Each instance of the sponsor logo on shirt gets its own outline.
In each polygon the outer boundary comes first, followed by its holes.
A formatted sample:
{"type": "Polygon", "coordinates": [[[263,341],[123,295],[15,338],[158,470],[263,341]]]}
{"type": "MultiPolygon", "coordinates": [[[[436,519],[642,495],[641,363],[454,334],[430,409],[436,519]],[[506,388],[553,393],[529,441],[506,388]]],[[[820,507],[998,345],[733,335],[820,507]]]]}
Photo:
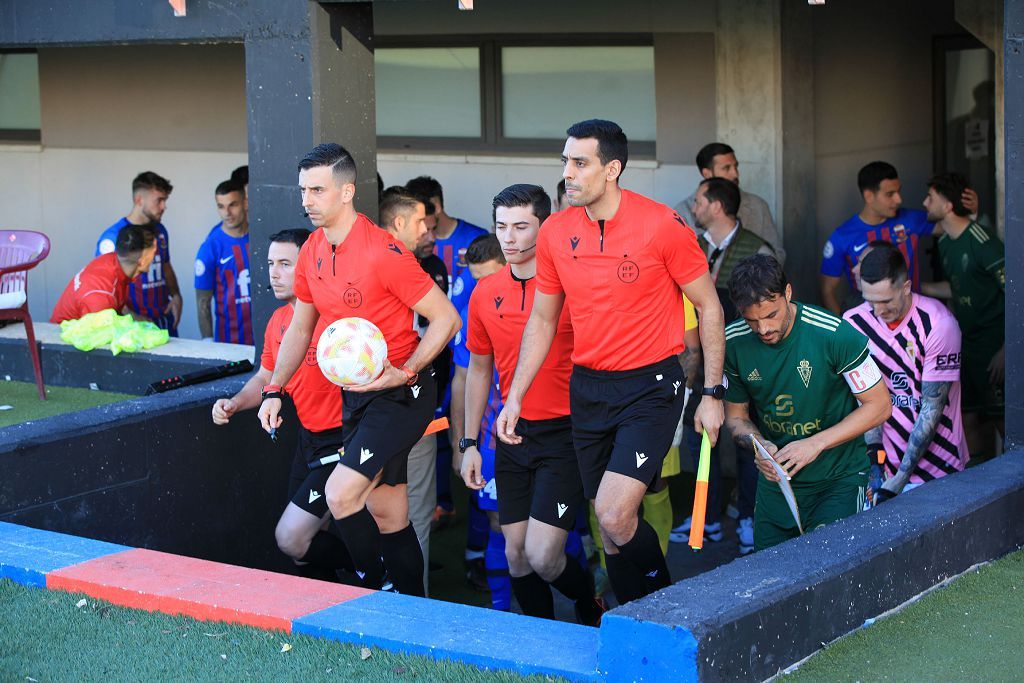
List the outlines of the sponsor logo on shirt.
{"type": "Polygon", "coordinates": [[[501,308],[499,307],[503,304],[504,297],[494,297],[494,301],[496,309],[496,310],[501,308]]]}
{"type": "Polygon", "coordinates": [[[893,391],[908,391],[910,388],[910,382],[906,373],[900,372],[893,372],[890,377],[890,381],[893,391]]]}
{"type": "Polygon", "coordinates": [[[775,411],[776,416],[783,417],[792,416],[794,412],[793,397],[788,394],[782,394],[777,396],[774,402],[775,406],[774,413],[775,411]]]}
{"type": "Polygon", "coordinates": [[[194,267],[195,277],[201,277],[205,272],[205,265],[202,260],[198,259],[195,262],[194,267]]]}
{"type": "Polygon", "coordinates": [[[577,236],[572,236],[574,237],[571,237],[569,241],[570,241],[571,248],[574,252],[577,247],[581,239],[577,236]]]}
{"type": "Polygon", "coordinates": [[[748,374],[747,378],[747,382],[762,381],[762,377],[756,367],[752,372],[748,374]]]}
{"type": "Polygon", "coordinates": [[[936,362],[936,368],[942,370],[959,370],[961,363],[961,352],[938,355],[936,362]]]}
{"type": "Polygon", "coordinates": [[[835,250],[833,245],[830,240],[825,243],[823,250],[823,257],[826,259],[832,258],[835,250]]]}

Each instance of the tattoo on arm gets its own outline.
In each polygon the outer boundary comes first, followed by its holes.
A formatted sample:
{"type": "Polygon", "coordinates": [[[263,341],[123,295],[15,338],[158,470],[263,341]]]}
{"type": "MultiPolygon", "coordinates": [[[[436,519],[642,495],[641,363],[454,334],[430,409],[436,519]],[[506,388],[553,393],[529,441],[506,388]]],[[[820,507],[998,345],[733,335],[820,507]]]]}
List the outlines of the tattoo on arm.
{"type": "Polygon", "coordinates": [[[948,397],[951,386],[951,382],[924,382],[922,389],[922,406],[910,436],[907,449],[900,464],[900,472],[906,475],[911,474],[933,439],[938,425],[948,401],[948,397]]]}

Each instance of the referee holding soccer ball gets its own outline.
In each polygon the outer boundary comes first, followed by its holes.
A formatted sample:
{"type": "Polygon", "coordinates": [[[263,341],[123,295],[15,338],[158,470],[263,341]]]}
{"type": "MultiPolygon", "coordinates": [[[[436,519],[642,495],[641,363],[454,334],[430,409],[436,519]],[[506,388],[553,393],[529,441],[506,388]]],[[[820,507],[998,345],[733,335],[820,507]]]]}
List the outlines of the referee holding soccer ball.
{"type": "Polygon", "coordinates": [[[271,383],[264,388],[264,399],[258,415],[266,431],[280,425],[281,389],[304,360],[318,317],[331,321],[351,316],[366,319],[381,329],[388,346],[388,358],[381,376],[367,385],[347,389],[343,403],[343,456],[326,483],[325,492],[336,529],[350,551],[357,572],[366,587],[380,589],[389,582],[398,593],[423,596],[424,559],[408,515],[407,460],[410,449],[421,438],[434,413],[437,389],[430,363],[459,329],[462,320],[449,301],[404,245],[354,209],[356,170],[352,157],[342,146],[329,142],[315,147],[299,162],[299,181],[303,206],[316,230],[301,250],[295,274],[296,307],[292,322],[284,337],[271,383]],[[413,328],[413,311],[431,321],[420,340],[413,328]]]}

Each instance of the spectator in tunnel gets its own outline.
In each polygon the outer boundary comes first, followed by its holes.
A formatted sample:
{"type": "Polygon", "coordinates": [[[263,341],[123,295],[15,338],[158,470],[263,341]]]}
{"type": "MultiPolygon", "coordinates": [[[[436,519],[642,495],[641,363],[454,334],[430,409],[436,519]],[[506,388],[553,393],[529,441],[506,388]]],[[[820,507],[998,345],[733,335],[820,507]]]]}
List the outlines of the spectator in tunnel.
{"type": "Polygon", "coordinates": [[[145,319],[143,315],[133,311],[129,305],[129,285],[142,274],[148,271],[158,251],[156,235],[150,228],[129,224],[120,228],[115,238],[113,251],[96,257],[74,276],[63,291],[53,311],[50,322],[59,323],[65,320],[77,319],[87,314],[112,308],[119,313],[131,313],[138,319],[145,319]]]}
{"type": "Polygon", "coordinates": [[[198,251],[195,263],[195,284],[198,320],[202,339],[225,343],[253,344],[251,313],[251,287],[249,263],[249,230],[245,186],[234,179],[219,183],[215,191],[215,200],[222,222],[212,229],[198,251]]]}
{"type": "MultiPolygon", "coordinates": [[[[838,316],[844,310],[858,304],[861,300],[853,271],[864,249],[874,240],[882,240],[895,244],[905,258],[913,291],[920,291],[919,243],[922,237],[938,233],[935,223],[923,210],[902,208],[901,184],[896,168],[885,161],[873,161],[858,171],[857,182],[863,202],[861,210],[833,231],[823,247],[820,282],[823,306],[838,316]],[[845,302],[840,301],[840,283],[845,276],[848,287],[848,295],[845,302]]],[[[977,210],[978,200],[975,192],[966,187],[961,201],[970,214],[977,210]]]]}
{"type": "Polygon", "coordinates": [[[97,242],[95,257],[114,252],[119,230],[128,225],[148,226],[154,232],[157,245],[157,252],[148,270],[132,281],[128,291],[130,309],[135,313],[154,322],[162,328],[167,329],[171,336],[177,336],[177,328],[182,312],[182,299],[177,278],[170,260],[168,232],[161,221],[173,187],[168,180],[150,170],[137,175],[132,182],[133,205],[130,212],[103,232],[97,242]]]}
{"type": "MultiPolygon", "coordinates": [[[[276,526],[275,537],[281,551],[292,558],[300,575],[323,580],[349,579],[343,571],[353,571],[352,561],[342,541],[330,531],[325,485],[335,465],[316,466],[322,458],[336,454],[342,445],[342,397],[340,389],[327,380],[316,364],[316,343],[310,346],[305,361],[283,390],[292,400],[299,418],[298,441],[288,484],[288,503],[276,526]]],[[[300,249],[311,233],[305,229],[286,229],[271,236],[267,256],[270,285],[277,300],[286,303],[275,310],[267,324],[259,369],[233,397],[217,399],[212,408],[213,423],[225,426],[236,413],[258,407],[262,399],[262,387],[270,382],[284,334],[290,324],[295,305],[294,271],[300,249]]],[[[314,339],[318,339],[327,323],[319,321],[314,339]]]]}
{"type": "Polygon", "coordinates": [[[928,181],[929,190],[924,202],[928,219],[935,222],[942,233],[938,245],[940,259],[947,281],[924,286],[926,293],[950,300],[962,334],[961,378],[963,389],[964,426],[973,460],[981,463],[993,456],[995,444],[994,427],[1000,435],[1004,434],[1004,366],[1005,248],[999,238],[970,218],[971,208],[963,201],[968,182],[961,174],[949,173],[935,176],[928,181]]]}
{"type": "Polygon", "coordinates": [[[872,457],[881,447],[886,453],[886,478],[881,490],[873,492],[876,501],[881,501],[926,482],[962,470],[969,457],[961,416],[961,335],[956,320],[941,301],[911,291],[907,263],[898,247],[887,242],[874,242],[859,263],[859,281],[865,302],[845,313],[843,317],[868,338],[869,349],[889,389],[893,409],[890,418],[879,427],[869,430],[866,436],[868,454],[872,457]]]}
{"type": "Polygon", "coordinates": [[[556,187],[556,198],[554,208],[554,212],[562,211],[570,206],[568,202],[566,193],[565,180],[561,179],[556,187]]]}
{"type": "MultiPolygon", "coordinates": [[[[771,246],[780,262],[784,263],[785,255],[781,230],[776,226],[766,201],[757,195],[746,192],[740,189],[741,199],[737,217],[741,226],[761,238],[771,246]]],[[[703,146],[696,156],[696,165],[703,178],[725,178],[740,188],[739,164],[734,151],[729,145],[719,142],[714,142],[703,146]]],[[[699,217],[694,212],[697,190],[674,208],[687,222],[692,228],[702,228],[699,217]]]]}
{"type": "Polygon", "coordinates": [[[249,171],[248,165],[244,165],[238,167],[232,171],[229,179],[234,182],[238,183],[242,185],[247,199],[248,197],[249,171]]]}

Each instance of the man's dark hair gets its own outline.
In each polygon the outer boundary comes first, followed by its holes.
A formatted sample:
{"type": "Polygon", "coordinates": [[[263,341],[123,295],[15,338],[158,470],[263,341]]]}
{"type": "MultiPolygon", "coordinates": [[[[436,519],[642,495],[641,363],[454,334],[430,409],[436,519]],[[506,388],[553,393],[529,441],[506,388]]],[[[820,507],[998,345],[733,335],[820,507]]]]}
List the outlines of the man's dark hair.
{"type": "Polygon", "coordinates": [[[228,179],[218,184],[215,190],[215,196],[223,196],[235,192],[245,195],[245,189],[243,184],[233,179],[228,179]]]}
{"type": "Polygon", "coordinates": [[[969,211],[963,204],[962,198],[963,192],[970,186],[967,178],[961,174],[954,172],[950,172],[936,175],[928,180],[927,185],[952,204],[954,214],[961,217],[966,217],[970,215],[969,211]]]}
{"type": "Polygon", "coordinates": [[[141,252],[152,247],[156,239],[155,233],[151,227],[129,224],[120,229],[116,238],[115,251],[119,259],[131,259],[141,252]]]}
{"type": "Polygon", "coordinates": [[[311,234],[308,229],[298,228],[285,229],[273,234],[269,238],[269,242],[274,243],[292,243],[301,249],[311,234]]]}
{"type": "Polygon", "coordinates": [[[133,179],[132,186],[132,191],[133,195],[142,190],[156,190],[161,191],[169,195],[172,191],[173,187],[169,181],[156,173],[151,171],[147,171],[139,174],[133,179]]]}
{"type": "Polygon", "coordinates": [[[465,257],[467,264],[480,264],[495,260],[503,264],[506,263],[500,244],[496,236],[492,234],[485,234],[477,237],[470,243],[467,249],[465,257]]]}
{"type": "Polygon", "coordinates": [[[230,175],[230,179],[246,186],[249,182],[249,168],[247,164],[236,168],[230,175]]]}
{"type": "Polygon", "coordinates": [[[719,202],[725,214],[733,218],[737,216],[741,200],[741,196],[739,188],[736,184],[724,178],[713,177],[702,180],[701,185],[705,187],[705,195],[709,202],[719,202]]]}
{"type": "Polygon", "coordinates": [[[444,207],[443,189],[440,183],[435,179],[429,176],[420,176],[409,180],[406,184],[406,189],[415,194],[426,198],[428,202],[436,196],[442,208],[444,207]]]}
{"type": "Polygon", "coordinates": [[[869,284],[874,284],[887,279],[894,285],[899,285],[908,279],[908,268],[905,258],[898,248],[888,242],[872,242],[872,250],[864,256],[860,263],[860,279],[869,284]]]}
{"type": "Polygon", "coordinates": [[[551,212],[551,200],[542,187],[530,184],[514,184],[502,190],[492,200],[492,220],[496,221],[496,209],[500,207],[531,207],[534,214],[541,224],[547,219],[551,212]]]}
{"type": "Polygon", "coordinates": [[[576,123],[569,127],[566,132],[568,137],[579,139],[595,138],[598,142],[598,156],[602,164],[606,165],[612,160],[617,160],[621,162],[621,172],[625,169],[628,159],[628,141],[626,136],[619,125],[611,121],[598,119],[591,119],[576,123]]]}
{"type": "Polygon", "coordinates": [[[712,171],[714,162],[714,157],[729,154],[735,154],[734,150],[729,145],[719,142],[712,142],[702,147],[697,154],[696,159],[696,164],[699,170],[701,169],[705,170],[712,171]]]}
{"type": "Polygon", "coordinates": [[[379,206],[379,219],[381,227],[386,228],[390,226],[398,215],[407,215],[416,210],[418,204],[426,205],[423,199],[412,193],[402,186],[393,186],[384,190],[379,206]]]}
{"type": "Polygon", "coordinates": [[[566,194],[566,189],[565,182],[564,178],[560,180],[556,188],[556,201],[560,203],[562,199],[566,194]]]}
{"type": "Polygon", "coordinates": [[[899,176],[895,167],[887,162],[881,161],[873,161],[860,169],[857,178],[858,187],[861,193],[866,191],[877,192],[881,184],[885,180],[897,180],[899,176]]]}
{"type": "Polygon", "coordinates": [[[323,143],[316,146],[301,159],[298,165],[298,171],[327,166],[331,167],[334,180],[339,184],[354,184],[357,178],[355,161],[349,152],[343,147],[336,143],[323,143]]]}
{"type": "Polygon", "coordinates": [[[378,198],[378,204],[382,200],[385,187],[384,181],[379,171],[376,175],[377,180],[378,198]]]}
{"type": "Polygon", "coordinates": [[[785,295],[786,288],[789,283],[781,265],[774,256],[763,254],[756,254],[739,261],[728,279],[728,290],[730,299],[737,310],[741,312],[750,306],[785,295]]]}

